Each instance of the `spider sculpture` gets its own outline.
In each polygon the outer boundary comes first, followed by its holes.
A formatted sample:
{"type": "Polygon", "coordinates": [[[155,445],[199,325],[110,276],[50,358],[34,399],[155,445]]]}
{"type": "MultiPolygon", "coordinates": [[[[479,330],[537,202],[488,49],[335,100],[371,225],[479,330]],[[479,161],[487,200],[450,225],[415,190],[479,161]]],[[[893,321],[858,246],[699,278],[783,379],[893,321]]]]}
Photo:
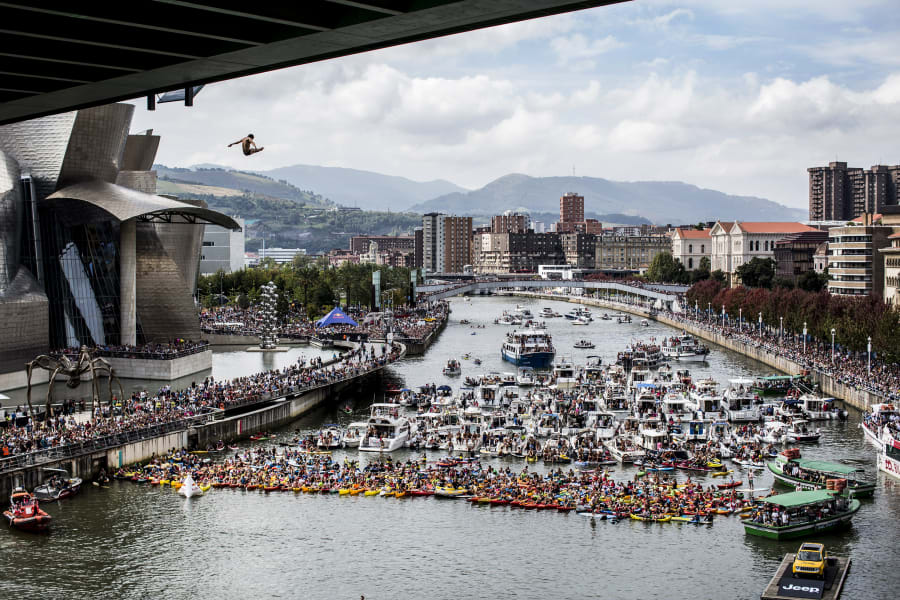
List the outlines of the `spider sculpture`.
{"type": "Polygon", "coordinates": [[[48,386],[46,410],[47,419],[52,416],[51,396],[54,382],[58,375],[68,376],[66,384],[69,388],[77,388],[81,382],[81,375],[90,372],[91,376],[92,394],[91,414],[94,414],[95,405],[100,406],[98,375],[106,375],[108,379],[110,408],[112,408],[113,397],[112,392],[112,382],[114,378],[120,390],[121,397],[124,397],[124,391],[110,364],[102,358],[94,358],[87,346],[82,346],[77,361],[73,361],[66,355],[57,358],[42,354],[26,364],[27,372],[27,400],[31,414],[34,414],[31,399],[31,383],[32,373],[35,368],[43,369],[51,373],[48,386]]]}

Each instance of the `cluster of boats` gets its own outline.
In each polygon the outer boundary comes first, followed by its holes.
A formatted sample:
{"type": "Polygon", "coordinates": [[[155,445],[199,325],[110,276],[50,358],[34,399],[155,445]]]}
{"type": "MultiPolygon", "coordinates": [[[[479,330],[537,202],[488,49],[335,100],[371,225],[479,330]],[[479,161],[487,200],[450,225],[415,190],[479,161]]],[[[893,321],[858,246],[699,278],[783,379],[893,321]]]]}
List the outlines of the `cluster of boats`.
{"type": "Polygon", "coordinates": [[[49,478],[30,493],[20,486],[16,486],[13,490],[10,497],[10,506],[3,513],[8,525],[21,530],[31,532],[43,532],[48,530],[53,518],[40,507],[40,502],[52,502],[71,497],[80,492],[82,480],[76,477],[70,477],[67,471],[60,469],[46,468],[41,471],[50,474],[49,478]]]}

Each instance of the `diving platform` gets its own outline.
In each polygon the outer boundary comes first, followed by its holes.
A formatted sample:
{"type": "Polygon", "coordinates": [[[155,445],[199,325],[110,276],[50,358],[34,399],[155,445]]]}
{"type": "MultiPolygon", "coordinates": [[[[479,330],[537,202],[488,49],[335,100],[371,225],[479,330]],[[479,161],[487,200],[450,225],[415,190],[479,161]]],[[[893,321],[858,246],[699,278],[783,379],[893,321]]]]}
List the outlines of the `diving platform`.
{"type": "Polygon", "coordinates": [[[849,569],[851,561],[848,557],[828,557],[825,572],[825,576],[823,580],[793,577],[791,567],[796,554],[788,553],[784,558],[775,574],[761,595],[760,600],[788,600],[805,599],[834,600],[839,597],[849,569]]]}

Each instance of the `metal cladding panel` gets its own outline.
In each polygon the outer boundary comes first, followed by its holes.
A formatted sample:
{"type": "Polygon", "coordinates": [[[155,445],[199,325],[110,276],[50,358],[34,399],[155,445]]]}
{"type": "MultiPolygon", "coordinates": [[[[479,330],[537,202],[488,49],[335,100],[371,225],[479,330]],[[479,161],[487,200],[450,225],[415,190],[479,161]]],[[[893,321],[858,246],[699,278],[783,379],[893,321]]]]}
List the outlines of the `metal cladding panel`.
{"type": "Polygon", "coordinates": [[[124,153],[120,165],[120,169],[124,171],[147,171],[151,170],[160,142],[160,136],[148,135],[128,135],[126,141],[124,153]]]}
{"type": "Polygon", "coordinates": [[[155,213],[175,212],[192,215],[204,220],[233,229],[240,229],[240,225],[231,218],[216,211],[160,196],[147,193],[99,180],[92,180],[70,185],[52,194],[44,201],[45,205],[50,202],[60,202],[65,204],[67,200],[80,200],[102,209],[120,221],[155,213]]]}
{"type": "Polygon", "coordinates": [[[21,266],[6,292],[0,298],[0,374],[24,369],[25,363],[41,354],[46,354],[49,350],[49,304],[48,299],[37,282],[26,268],[21,266]]]}
{"type": "Polygon", "coordinates": [[[39,198],[46,197],[56,189],[58,178],[69,141],[76,113],[70,112],[12,124],[0,127],[0,150],[16,161],[22,172],[30,172],[39,198]]]}
{"type": "Polygon", "coordinates": [[[19,177],[18,166],[12,158],[0,151],[0,297],[5,293],[16,273],[19,263],[19,248],[21,232],[21,218],[23,206],[22,189],[19,177]]]}
{"type": "Polygon", "coordinates": [[[192,295],[195,291],[198,276],[199,260],[202,244],[205,225],[171,224],[155,223],[154,228],[158,237],[166,252],[178,267],[192,295]]]}
{"type": "Polygon", "coordinates": [[[81,110],[77,114],[61,168],[57,185],[58,189],[71,184],[97,179],[111,183],[116,181],[134,109],[134,105],[118,103],[81,110]]]}
{"type": "Polygon", "coordinates": [[[125,187],[150,194],[156,194],[157,186],[157,172],[144,170],[136,171],[119,171],[116,181],[117,185],[125,187]]]}
{"type": "Polygon", "coordinates": [[[145,341],[167,341],[177,338],[200,339],[199,312],[193,301],[192,287],[187,284],[179,266],[167,252],[152,223],[137,223],[137,270],[136,291],[137,317],[145,341]]]}

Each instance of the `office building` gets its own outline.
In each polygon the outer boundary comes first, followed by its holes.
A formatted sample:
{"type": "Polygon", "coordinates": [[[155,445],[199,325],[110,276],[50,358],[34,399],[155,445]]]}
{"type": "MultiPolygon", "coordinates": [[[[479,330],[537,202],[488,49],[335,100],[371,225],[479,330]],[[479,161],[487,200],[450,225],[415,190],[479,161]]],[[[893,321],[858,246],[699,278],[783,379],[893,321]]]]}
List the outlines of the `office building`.
{"type": "Polygon", "coordinates": [[[271,259],[277,264],[288,264],[292,263],[295,256],[306,254],[306,250],[301,248],[261,247],[257,253],[257,261],[253,264],[258,264],[267,259],[271,259]]]}
{"type": "Polygon", "coordinates": [[[832,162],[826,167],[813,167],[808,169],[809,177],[809,217],[811,221],[848,221],[864,213],[881,213],[884,206],[897,205],[900,200],[900,166],[875,165],[868,169],[848,167],[846,162],[832,162]]]}
{"type": "Polygon", "coordinates": [[[523,233],[531,228],[530,218],[529,215],[514,213],[509,214],[499,215],[492,216],[490,230],[491,233],[523,233]]]}
{"type": "Polygon", "coordinates": [[[584,221],[584,197],[575,193],[570,192],[563,195],[560,199],[560,223],[572,223],[584,221]]]}
{"type": "Polygon", "coordinates": [[[565,263],[570,266],[580,268],[593,268],[596,263],[596,247],[597,235],[590,233],[564,233],[559,235],[560,241],[565,258],[565,263]]]}
{"type": "Polygon", "coordinates": [[[879,251],[892,245],[890,236],[900,231],[900,223],[896,226],[877,224],[874,215],[866,213],[849,225],[829,230],[828,255],[828,271],[829,275],[828,290],[831,294],[852,296],[856,295],[883,294],[885,286],[885,258],[891,253],[883,253],[879,251]]]}
{"type": "Polygon", "coordinates": [[[423,244],[423,266],[427,272],[438,273],[462,273],[465,266],[472,264],[472,217],[449,216],[439,213],[428,213],[423,216],[423,226],[422,230],[423,244]]]}
{"type": "Polygon", "coordinates": [[[776,277],[788,280],[795,284],[803,273],[810,271],[815,271],[815,255],[821,245],[827,243],[828,233],[824,231],[816,230],[789,234],[775,243],[774,256],[776,263],[776,277]]]}
{"type": "Polygon", "coordinates": [[[134,105],[114,104],[0,126],[0,373],[22,370],[25,362],[53,348],[144,343],[148,341],[167,341],[179,337],[200,339],[198,312],[193,300],[205,223],[240,229],[234,219],[207,208],[202,201],[181,201],[156,195],[156,174],[151,168],[161,139],[153,134],[129,135],[134,105]]]}
{"type": "Polygon", "coordinates": [[[642,271],[647,269],[655,256],[661,252],[672,252],[672,241],[670,236],[665,234],[656,234],[632,236],[625,236],[606,233],[596,238],[596,268],[605,270],[628,271],[642,271]]]}
{"type": "Polygon", "coordinates": [[[207,225],[204,230],[200,259],[200,275],[209,275],[221,271],[227,274],[244,268],[245,236],[243,229],[245,224],[243,220],[237,217],[233,217],[234,221],[240,226],[240,230],[234,230],[216,225],[207,225]]]}
{"type": "Polygon", "coordinates": [[[474,273],[480,274],[523,273],[535,273],[541,264],[565,264],[565,254],[561,245],[560,236],[554,233],[538,233],[528,231],[524,233],[482,233],[477,235],[478,239],[474,244],[478,251],[473,262],[474,273]]]}
{"type": "Polygon", "coordinates": [[[350,250],[356,254],[362,254],[368,251],[370,242],[377,242],[379,250],[383,252],[392,250],[407,251],[414,251],[415,247],[415,236],[367,235],[359,235],[350,237],[350,250]]]}
{"type": "Polygon", "coordinates": [[[788,235],[808,231],[819,231],[813,228],[797,222],[716,222],[710,232],[712,249],[711,256],[711,269],[724,271],[731,285],[737,285],[739,281],[735,274],[737,268],[755,258],[770,258],[774,260],[775,243],[788,235]]]}
{"type": "Polygon", "coordinates": [[[683,264],[686,270],[694,270],[700,267],[701,258],[711,259],[711,244],[710,229],[699,230],[694,228],[686,227],[684,228],[675,228],[672,234],[672,254],[674,258],[683,264]]]}

